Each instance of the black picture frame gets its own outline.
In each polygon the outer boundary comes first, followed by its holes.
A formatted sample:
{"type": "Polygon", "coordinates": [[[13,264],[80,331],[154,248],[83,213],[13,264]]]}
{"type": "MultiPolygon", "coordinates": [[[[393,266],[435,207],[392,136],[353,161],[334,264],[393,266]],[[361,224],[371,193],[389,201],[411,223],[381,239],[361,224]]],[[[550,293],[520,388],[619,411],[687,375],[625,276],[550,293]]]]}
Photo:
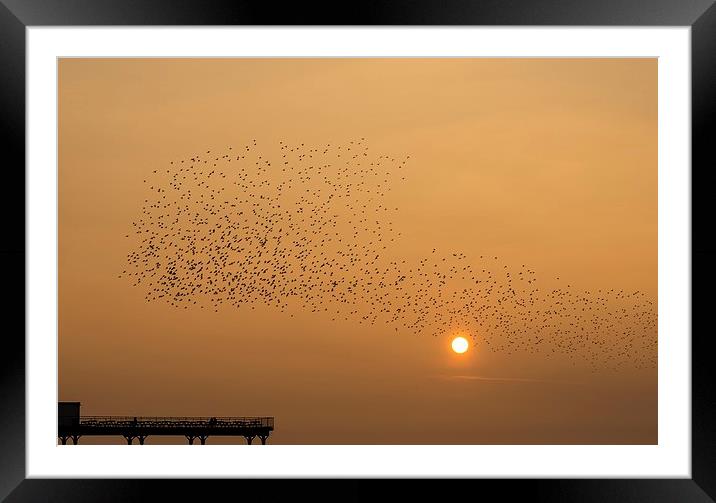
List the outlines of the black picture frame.
{"type": "MultiPolygon", "coordinates": [[[[716,278],[713,265],[716,249],[709,238],[710,199],[706,193],[716,179],[716,157],[711,145],[716,115],[716,8],[713,0],[514,0],[396,0],[380,2],[274,3],[269,1],[145,0],[140,2],[111,0],[0,0],[0,138],[5,193],[0,202],[4,218],[0,254],[6,265],[3,272],[7,293],[3,306],[5,326],[2,349],[2,411],[0,415],[0,497],[10,501],[144,501],[156,490],[161,491],[163,500],[199,498],[200,502],[226,490],[241,498],[273,495],[286,481],[267,480],[25,479],[25,268],[25,219],[18,218],[25,207],[25,28],[34,26],[141,25],[476,25],[609,26],[691,26],[692,130],[692,479],[540,479],[466,480],[452,482],[449,490],[492,501],[495,494],[503,501],[561,501],[716,502],[716,393],[709,329],[704,325],[710,302],[709,288],[716,278]]],[[[350,479],[335,487],[335,481],[289,481],[295,498],[304,487],[312,499],[343,501],[370,499],[385,489],[376,487],[377,481],[350,479]]],[[[410,493],[433,496],[424,481],[416,481],[401,488],[401,500],[411,498],[410,493]]],[[[442,488],[433,497],[442,499],[447,495],[442,488]]]]}

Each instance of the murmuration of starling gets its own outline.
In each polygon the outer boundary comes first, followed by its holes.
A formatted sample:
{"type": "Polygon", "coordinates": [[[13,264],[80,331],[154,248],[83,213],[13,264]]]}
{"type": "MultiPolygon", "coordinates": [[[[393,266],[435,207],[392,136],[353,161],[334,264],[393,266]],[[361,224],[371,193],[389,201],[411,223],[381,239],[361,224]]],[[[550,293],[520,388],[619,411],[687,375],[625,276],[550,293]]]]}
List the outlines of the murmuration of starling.
{"type": "Polygon", "coordinates": [[[478,338],[484,350],[509,353],[526,352],[547,357],[573,357],[596,368],[656,367],[657,309],[644,292],[619,289],[580,291],[571,286],[543,288],[536,272],[523,264],[514,267],[493,256],[427,249],[422,258],[407,260],[399,257],[401,235],[391,221],[400,208],[390,202],[391,192],[408,179],[410,157],[373,152],[364,138],[338,144],[314,145],[281,141],[266,151],[255,140],[217,152],[209,149],[150,171],[143,183],[148,193],[127,237],[132,241],[125,270],[119,275],[143,292],[147,302],[162,302],[178,309],[218,309],[263,304],[284,312],[297,308],[367,325],[383,324],[392,332],[437,336],[461,332],[478,338]]]}

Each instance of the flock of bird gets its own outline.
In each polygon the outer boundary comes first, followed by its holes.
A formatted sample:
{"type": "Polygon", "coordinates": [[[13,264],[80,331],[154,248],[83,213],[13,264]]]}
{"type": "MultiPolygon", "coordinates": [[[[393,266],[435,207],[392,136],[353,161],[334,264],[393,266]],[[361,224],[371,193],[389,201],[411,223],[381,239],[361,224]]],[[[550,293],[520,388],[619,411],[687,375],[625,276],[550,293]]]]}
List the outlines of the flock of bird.
{"type": "Polygon", "coordinates": [[[393,332],[440,336],[463,332],[489,350],[510,353],[523,352],[580,358],[593,367],[655,367],[657,352],[657,309],[644,292],[617,290],[579,291],[568,285],[558,288],[542,287],[535,271],[524,265],[513,267],[492,256],[428,250],[419,261],[399,257],[401,233],[394,228],[391,217],[400,210],[390,203],[390,192],[406,179],[409,158],[372,153],[363,137],[343,144],[312,146],[282,142],[266,151],[254,141],[222,152],[207,151],[169,163],[162,169],[152,170],[144,181],[148,192],[141,213],[126,236],[135,242],[120,277],[129,278],[134,286],[143,288],[147,302],[161,301],[179,309],[219,309],[223,306],[254,308],[261,303],[289,313],[298,308],[364,324],[385,324],[393,332]]]}

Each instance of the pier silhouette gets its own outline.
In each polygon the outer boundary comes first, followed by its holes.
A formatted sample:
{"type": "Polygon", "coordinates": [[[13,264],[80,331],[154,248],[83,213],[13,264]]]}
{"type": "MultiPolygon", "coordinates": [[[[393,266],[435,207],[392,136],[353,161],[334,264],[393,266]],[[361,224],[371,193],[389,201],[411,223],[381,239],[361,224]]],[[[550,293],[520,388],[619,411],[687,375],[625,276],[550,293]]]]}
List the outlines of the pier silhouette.
{"type": "Polygon", "coordinates": [[[141,446],[149,435],[174,436],[184,436],[190,444],[194,444],[194,440],[198,438],[201,445],[205,445],[209,436],[243,436],[249,446],[257,436],[264,446],[274,427],[274,417],[160,417],[104,416],[80,416],[80,402],[58,402],[58,437],[64,446],[70,438],[73,444],[78,444],[81,436],[105,436],[120,435],[131,445],[136,438],[141,446]]]}

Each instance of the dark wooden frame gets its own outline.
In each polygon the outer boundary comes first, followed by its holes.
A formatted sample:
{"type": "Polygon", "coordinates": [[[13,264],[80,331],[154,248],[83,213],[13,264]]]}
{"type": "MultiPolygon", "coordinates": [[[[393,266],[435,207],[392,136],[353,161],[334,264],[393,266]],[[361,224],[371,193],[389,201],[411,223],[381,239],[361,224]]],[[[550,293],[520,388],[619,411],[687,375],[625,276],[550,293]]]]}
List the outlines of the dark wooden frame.
{"type": "MultiPolygon", "coordinates": [[[[716,178],[716,155],[710,150],[716,118],[716,7],[711,0],[397,0],[325,3],[211,0],[72,0],[0,0],[0,154],[3,161],[4,193],[0,203],[4,218],[0,255],[5,264],[3,272],[6,297],[3,306],[5,323],[1,368],[2,408],[0,415],[0,497],[12,501],[141,501],[155,498],[149,493],[161,490],[161,501],[192,499],[202,501],[225,490],[238,497],[268,496],[272,501],[286,481],[99,479],[25,479],[25,336],[24,297],[25,220],[18,217],[24,211],[25,115],[25,29],[29,26],[146,25],[490,25],[597,26],[691,26],[692,45],[692,479],[577,479],[467,480],[451,482],[449,490],[458,497],[470,496],[481,500],[519,501],[529,499],[552,502],[561,501],[707,502],[716,500],[716,392],[710,340],[712,335],[704,323],[711,298],[708,288],[714,284],[716,249],[710,241],[710,199],[706,193],[716,178]]],[[[354,479],[345,481],[289,481],[294,496],[335,501],[369,500],[385,490],[374,481],[354,479]]],[[[412,492],[441,500],[448,497],[447,488],[436,489],[422,480],[402,485],[400,500],[410,499],[412,492]]]]}

